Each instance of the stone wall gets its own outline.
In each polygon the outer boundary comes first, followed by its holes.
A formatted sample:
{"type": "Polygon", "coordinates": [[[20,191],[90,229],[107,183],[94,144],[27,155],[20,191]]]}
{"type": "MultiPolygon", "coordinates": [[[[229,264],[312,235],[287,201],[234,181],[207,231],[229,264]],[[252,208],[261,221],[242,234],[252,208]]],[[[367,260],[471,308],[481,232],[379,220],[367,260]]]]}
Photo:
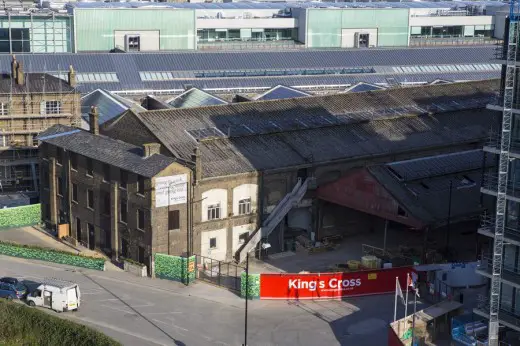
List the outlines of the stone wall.
{"type": "Polygon", "coordinates": [[[39,203],[31,205],[9,208],[4,209],[0,209],[0,228],[15,227],[26,226],[31,225],[35,225],[39,223],[41,219],[41,207],[39,203]]]}
{"type": "Polygon", "coordinates": [[[105,259],[93,258],[49,249],[4,242],[0,242],[0,254],[16,257],[39,260],[63,264],[97,270],[105,270],[105,259]]]}

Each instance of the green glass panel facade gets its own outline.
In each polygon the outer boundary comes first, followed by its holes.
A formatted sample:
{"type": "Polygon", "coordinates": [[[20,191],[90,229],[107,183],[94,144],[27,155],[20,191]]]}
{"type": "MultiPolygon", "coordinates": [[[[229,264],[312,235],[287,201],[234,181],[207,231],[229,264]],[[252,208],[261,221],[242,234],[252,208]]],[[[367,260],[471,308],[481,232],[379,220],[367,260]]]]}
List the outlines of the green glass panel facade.
{"type": "Polygon", "coordinates": [[[191,9],[95,9],[81,9],[75,8],[75,31],[76,51],[108,51],[116,47],[121,40],[119,36],[132,32],[142,34],[140,45],[149,44],[153,46],[156,42],[158,50],[183,50],[196,48],[196,36],[195,11],[191,9]]]}
{"type": "Polygon", "coordinates": [[[27,15],[25,16],[4,16],[0,17],[0,53],[32,52],[35,53],[60,53],[72,51],[72,17],[68,16],[54,16],[50,15],[46,16],[37,15],[31,16],[27,15]]]}
{"type": "Polygon", "coordinates": [[[342,46],[342,29],[377,29],[377,46],[381,47],[398,46],[408,46],[409,27],[408,20],[409,16],[408,9],[307,9],[307,24],[306,43],[309,48],[338,48],[342,46]]]}

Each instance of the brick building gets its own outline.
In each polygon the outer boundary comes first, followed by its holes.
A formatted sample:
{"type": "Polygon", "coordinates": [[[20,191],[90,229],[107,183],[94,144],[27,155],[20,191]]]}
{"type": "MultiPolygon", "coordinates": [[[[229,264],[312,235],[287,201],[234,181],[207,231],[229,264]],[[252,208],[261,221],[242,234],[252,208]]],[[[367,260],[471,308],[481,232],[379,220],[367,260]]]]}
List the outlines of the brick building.
{"type": "Polygon", "coordinates": [[[25,191],[36,197],[38,193],[38,159],[36,135],[54,124],[60,124],[70,126],[78,126],[80,122],[80,95],[76,88],[76,76],[71,66],[66,81],[44,73],[28,73],[24,72],[23,64],[13,56],[11,64],[11,73],[0,76],[0,190],[6,192],[25,191]]]}
{"type": "Polygon", "coordinates": [[[175,159],[160,154],[160,145],[156,143],[147,143],[140,147],[119,141],[99,134],[98,111],[94,107],[90,114],[90,131],[57,124],[37,136],[40,143],[40,160],[42,219],[49,228],[56,229],[59,224],[70,228],[69,233],[72,241],[76,240],[91,249],[98,249],[115,258],[123,256],[148,264],[151,252],[178,253],[186,251],[185,237],[181,238],[180,229],[186,229],[189,221],[189,215],[174,208],[177,203],[185,203],[191,190],[192,170],[175,159]],[[168,206],[169,199],[172,205],[168,206]]]}
{"type": "MultiPolygon", "coordinates": [[[[373,212],[380,217],[369,216],[364,212],[333,203],[327,203],[316,193],[316,189],[338,181],[353,169],[391,162],[444,154],[479,148],[487,137],[490,129],[496,126],[496,118],[484,105],[495,96],[498,80],[485,81],[405,88],[350,94],[343,94],[193,108],[147,111],[136,113],[130,110],[102,125],[100,131],[108,136],[139,146],[151,142],[161,143],[161,153],[186,164],[195,166],[196,183],[193,188],[193,198],[186,204],[177,205],[182,210],[192,210],[193,222],[189,230],[194,253],[220,260],[243,259],[243,255],[262,241],[271,243],[271,252],[284,251],[288,239],[302,232],[312,240],[319,240],[325,233],[340,234],[352,231],[363,232],[373,227],[383,227],[385,215],[373,212]],[[343,227],[345,217],[355,224],[355,231],[343,227]]],[[[394,203],[392,211],[396,216],[406,207],[394,203]]]]}

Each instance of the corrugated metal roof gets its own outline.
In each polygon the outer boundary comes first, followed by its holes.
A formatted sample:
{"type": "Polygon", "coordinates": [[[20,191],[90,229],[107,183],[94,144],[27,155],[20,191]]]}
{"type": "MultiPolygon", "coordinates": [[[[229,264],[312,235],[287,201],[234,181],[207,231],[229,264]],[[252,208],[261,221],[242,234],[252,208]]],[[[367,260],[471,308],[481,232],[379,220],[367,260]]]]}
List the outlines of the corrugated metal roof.
{"type": "Polygon", "coordinates": [[[142,112],[138,116],[166,147],[188,161],[197,141],[186,131],[207,128],[216,128],[224,135],[219,138],[199,140],[205,176],[218,176],[258,170],[263,170],[359,156],[377,155],[415,148],[482,139],[488,136],[489,127],[496,121],[492,111],[480,110],[494,97],[499,87],[498,80],[385,90],[355,94],[350,93],[294,99],[239,103],[219,106],[142,112]],[[432,116],[424,115],[428,111],[433,113],[446,112],[432,116]],[[460,111],[469,108],[475,109],[471,111],[460,111]]]}
{"type": "Polygon", "coordinates": [[[215,96],[196,88],[191,88],[183,93],[166,102],[166,103],[175,108],[188,108],[204,106],[217,105],[227,104],[227,102],[215,96]]]}

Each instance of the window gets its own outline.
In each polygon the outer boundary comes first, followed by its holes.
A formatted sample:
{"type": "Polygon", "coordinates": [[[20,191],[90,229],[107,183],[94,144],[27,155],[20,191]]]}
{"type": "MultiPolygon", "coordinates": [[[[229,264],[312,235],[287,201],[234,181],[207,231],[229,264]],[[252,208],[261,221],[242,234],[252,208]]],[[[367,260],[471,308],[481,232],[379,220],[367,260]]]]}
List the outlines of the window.
{"type": "Polygon", "coordinates": [[[94,207],[94,195],[93,190],[89,190],[91,189],[87,190],[87,204],[88,208],[93,209],[94,207]]]}
{"type": "Polygon", "coordinates": [[[111,204],[110,193],[105,192],[103,196],[103,213],[106,215],[110,215],[111,213],[111,204]]]}
{"type": "Polygon", "coordinates": [[[144,210],[138,209],[138,219],[137,228],[141,230],[144,230],[145,228],[145,214],[144,210]]]}
{"type": "Polygon", "coordinates": [[[239,214],[241,215],[250,214],[251,212],[251,198],[246,198],[248,199],[243,199],[239,201],[239,214]]]}
{"type": "Polygon", "coordinates": [[[125,189],[127,188],[128,176],[127,172],[121,170],[120,173],[120,188],[125,189]]]}
{"type": "Polygon", "coordinates": [[[63,185],[62,187],[63,182],[62,178],[58,177],[57,180],[57,195],[62,196],[63,194],[63,185]]]}
{"type": "Polygon", "coordinates": [[[120,221],[126,223],[127,221],[127,201],[125,200],[121,200],[120,205],[120,221]]]}
{"type": "Polygon", "coordinates": [[[93,163],[92,159],[88,158],[87,157],[86,168],[86,173],[87,175],[92,177],[93,175],[93,163]]]}
{"type": "Polygon", "coordinates": [[[77,156],[76,154],[71,152],[70,155],[70,161],[71,169],[77,171],[77,156]]]}
{"type": "Polygon", "coordinates": [[[62,165],[63,161],[63,149],[61,148],[56,148],[56,162],[60,165],[62,165]]]}
{"type": "Polygon", "coordinates": [[[180,214],[179,210],[170,210],[168,213],[168,229],[171,230],[175,230],[180,229],[180,214]]]}
{"type": "Polygon", "coordinates": [[[212,205],[208,206],[207,215],[207,219],[209,220],[220,219],[220,213],[221,209],[220,208],[220,204],[214,204],[216,205],[212,205]]]}
{"type": "Polygon", "coordinates": [[[244,232],[239,235],[239,244],[242,244],[247,240],[249,236],[249,232],[244,232]]]}
{"type": "Polygon", "coordinates": [[[144,177],[140,176],[138,176],[138,180],[137,193],[144,195],[145,189],[145,181],[144,177]]]}
{"type": "Polygon", "coordinates": [[[1,116],[5,116],[8,115],[9,111],[9,104],[7,103],[2,102],[1,104],[0,102],[0,114],[1,116]]]}
{"type": "Polygon", "coordinates": [[[399,205],[398,208],[397,212],[398,216],[405,217],[407,217],[408,216],[406,211],[402,208],[399,205]]]}
{"type": "Polygon", "coordinates": [[[77,203],[78,201],[78,188],[77,184],[73,183],[72,184],[72,201],[77,203]]]}
{"type": "Polygon", "coordinates": [[[140,36],[136,35],[132,35],[127,36],[127,51],[131,52],[134,51],[140,51],[140,36]]]}
{"type": "Polygon", "coordinates": [[[210,249],[215,249],[217,246],[217,238],[210,238],[210,249]]]}
{"type": "Polygon", "coordinates": [[[104,164],[103,167],[103,181],[108,182],[110,181],[110,166],[108,164],[104,164]]]}
{"type": "Polygon", "coordinates": [[[45,104],[45,113],[48,114],[60,114],[61,106],[61,102],[59,101],[46,101],[45,104]]]}

